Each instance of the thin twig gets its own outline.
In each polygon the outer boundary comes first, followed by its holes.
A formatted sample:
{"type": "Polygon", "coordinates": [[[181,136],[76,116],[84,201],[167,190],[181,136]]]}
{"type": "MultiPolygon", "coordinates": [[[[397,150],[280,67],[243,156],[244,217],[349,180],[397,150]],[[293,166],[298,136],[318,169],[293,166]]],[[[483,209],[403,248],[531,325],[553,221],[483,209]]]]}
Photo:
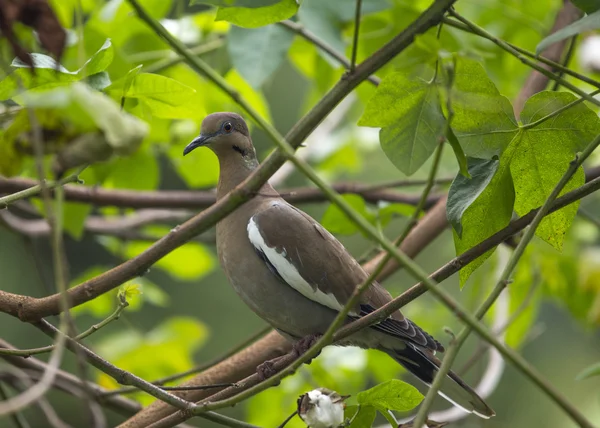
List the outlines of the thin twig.
{"type": "MultiPolygon", "coordinates": [[[[129,305],[125,299],[119,299],[119,303],[117,309],[109,316],[99,323],[93,325],[89,328],[75,337],[74,340],[80,341],[94,333],[119,318],[124,309],[129,305]]],[[[0,355],[4,355],[19,356],[27,358],[34,355],[50,352],[55,349],[55,345],[51,345],[43,347],[28,349],[12,349],[0,348],[0,355]]]]}
{"type": "Polygon", "coordinates": [[[355,70],[357,56],[359,35],[360,24],[361,12],[362,0],[356,0],[355,14],[354,25],[354,32],[353,39],[351,60],[349,69],[348,70],[350,74],[355,70]]]}
{"type": "MultiPolygon", "coordinates": [[[[346,57],[307,29],[302,24],[289,20],[285,20],[278,23],[280,25],[294,32],[302,37],[306,40],[325,52],[341,64],[345,69],[350,69],[351,63],[346,57]]],[[[367,80],[376,86],[380,83],[380,79],[373,75],[367,77],[367,80]]]]}
{"type": "MultiPolygon", "coordinates": [[[[42,190],[42,184],[38,184],[29,188],[0,198],[0,209],[6,208],[10,204],[16,201],[32,197],[38,195],[42,190]]],[[[48,182],[44,179],[43,181],[47,189],[54,189],[69,183],[77,182],[79,179],[79,174],[86,168],[82,167],[77,172],[57,181],[48,182]]]]}
{"type": "MultiPolygon", "coordinates": [[[[30,426],[25,417],[20,410],[10,413],[10,417],[17,428],[29,428],[30,426]]],[[[0,381],[0,399],[5,402],[9,397],[3,386],[0,381]]]]}

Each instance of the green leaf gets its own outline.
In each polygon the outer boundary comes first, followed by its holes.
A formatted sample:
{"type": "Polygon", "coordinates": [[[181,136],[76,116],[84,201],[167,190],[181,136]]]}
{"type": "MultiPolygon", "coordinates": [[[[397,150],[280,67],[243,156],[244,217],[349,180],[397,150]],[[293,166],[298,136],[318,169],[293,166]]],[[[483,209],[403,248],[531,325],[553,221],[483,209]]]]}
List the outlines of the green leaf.
{"type": "MultiPolygon", "coordinates": [[[[512,157],[510,167],[516,191],[515,211],[521,216],[526,214],[531,210],[542,205],[574,159],[576,153],[585,147],[600,131],[600,121],[595,113],[581,103],[530,129],[523,129],[512,142],[507,152],[512,157]]],[[[564,92],[542,92],[532,97],[527,101],[521,114],[521,119],[524,125],[528,125],[576,100],[574,95],[564,92]]],[[[570,226],[578,208],[578,201],[544,218],[537,229],[536,234],[557,249],[562,249],[564,235],[570,226]]],[[[561,195],[584,184],[585,180],[583,169],[579,168],[573,177],[567,184],[561,193],[561,195]]]]}
{"type": "Polygon", "coordinates": [[[598,11],[600,8],[600,0],[572,0],[572,1],[578,8],[582,10],[588,14],[592,14],[594,12],[598,11]]]}
{"type": "Polygon", "coordinates": [[[357,401],[361,406],[364,405],[374,406],[396,411],[409,411],[419,405],[423,398],[423,396],[416,388],[409,384],[396,379],[393,379],[380,384],[368,390],[357,393],[357,401]]]}
{"type": "Polygon", "coordinates": [[[233,26],[228,32],[228,51],[233,65],[250,85],[255,88],[259,88],[268,79],[284,60],[293,40],[293,33],[278,25],[269,25],[261,28],[247,29],[233,26]]]}
{"type": "Polygon", "coordinates": [[[201,101],[197,95],[196,90],[173,79],[158,74],[142,73],[133,77],[131,84],[124,97],[134,98],[138,99],[148,108],[152,115],[161,118],[172,118],[176,119],[185,118],[197,118],[204,115],[204,110],[201,101]]]}
{"type": "Polygon", "coordinates": [[[454,113],[451,125],[466,155],[479,158],[491,158],[495,155],[500,155],[516,134],[518,127],[511,105],[507,98],[501,95],[480,64],[473,60],[457,56],[453,87],[451,91],[452,106],[454,113]]]}
{"type": "Polygon", "coordinates": [[[458,140],[451,127],[448,127],[446,137],[449,144],[451,145],[459,166],[459,171],[463,176],[467,178],[471,178],[470,174],[468,170],[468,163],[467,158],[458,140]]]}
{"type": "Polygon", "coordinates": [[[23,105],[40,109],[61,110],[61,119],[68,120],[77,126],[81,131],[90,132],[98,130],[102,131],[105,144],[117,154],[126,155],[135,152],[148,130],[148,125],[133,116],[121,111],[119,106],[107,96],[91,89],[87,85],[80,83],[74,83],[69,86],[42,92],[36,92],[30,91],[22,95],[18,99],[23,105]]]}
{"type": "Polygon", "coordinates": [[[21,87],[26,90],[35,88],[57,86],[65,85],[69,82],[77,81],[86,76],[94,75],[103,71],[109,66],[113,59],[114,53],[110,39],[107,39],[97,52],[79,69],[75,71],[70,71],[58,64],[52,57],[41,54],[35,53],[31,55],[34,66],[36,70],[35,76],[29,71],[29,66],[21,61],[17,58],[12,62],[11,66],[16,68],[13,73],[0,81],[0,99],[10,99],[21,87]]]}
{"type": "Polygon", "coordinates": [[[90,75],[91,76],[86,77],[85,82],[92,88],[98,91],[101,91],[111,85],[111,81],[110,77],[108,73],[104,71],[98,73],[90,75]]]}
{"type": "Polygon", "coordinates": [[[482,193],[489,184],[497,171],[500,162],[496,159],[488,160],[473,158],[468,158],[468,171],[471,177],[470,179],[460,174],[453,180],[448,193],[448,199],[446,207],[447,216],[448,220],[456,232],[459,238],[462,237],[462,217],[464,213],[482,193]]]}
{"type": "Polygon", "coordinates": [[[69,202],[63,202],[63,227],[75,241],[80,239],[84,231],[85,221],[87,217],[90,213],[93,207],[89,204],[84,204],[69,202]]]}
{"type": "MultiPolygon", "coordinates": [[[[243,28],[255,28],[278,22],[292,17],[298,11],[298,3],[294,0],[282,0],[277,3],[268,6],[260,7],[219,7],[215,20],[218,21],[224,20],[243,28]]],[[[290,31],[284,29],[285,32],[291,33],[290,31]]]]}
{"type": "Polygon", "coordinates": [[[219,7],[235,7],[256,8],[260,8],[274,5],[282,0],[191,0],[190,3],[191,5],[198,4],[206,4],[219,7]]]}
{"type": "MultiPolygon", "coordinates": [[[[515,197],[515,192],[508,162],[503,155],[500,160],[496,173],[480,195],[462,214],[462,236],[460,237],[454,232],[454,240],[457,254],[458,256],[508,225],[512,215],[515,197]]],[[[463,285],[474,270],[478,268],[492,254],[495,249],[491,249],[460,270],[460,284],[463,285]]]]}
{"type": "Polygon", "coordinates": [[[369,405],[362,405],[358,407],[358,411],[352,420],[349,428],[370,428],[372,425],[375,419],[377,411],[373,406],[369,405]]]}
{"type": "Polygon", "coordinates": [[[435,84],[423,80],[419,78],[410,78],[400,73],[392,73],[382,81],[374,95],[369,101],[363,115],[357,123],[362,126],[377,126],[382,127],[379,136],[383,151],[396,167],[405,174],[410,175],[419,169],[435,150],[445,129],[445,119],[441,110],[439,92],[435,84]]]}
{"type": "Polygon", "coordinates": [[[583,380],[591,377],[600,376],[600,363],[597,363],[590,366],[577,375],[576,379],[579,380],[583,380]]]}
{"type": "MultiPolygon", "coordinates": [[[[176,249],[158,261],[155,266],[165,270],[174,277],[185,281],[197,280],[208,274],[214,268],[215,262],[212,253],[199,243],[194,242],[190,242],[176,249]]],[[[127,258],[133,258],[149,248],[153,244],[145,242],[134,241],[127,243],[124,252],[127,258]]]]}
{"type": "Polygon", "coordinates": [[[103,184],[108,188],[116,188],[136,190],[155,190],[158,186],[160,175],[159,165],[155,156],[147,151],[139,150],[132,156],[120,157],[111,162],[110,169],[110,174],[103,184]]]}
{"type": "MultiPolygon", "coordinates": [[[[358,229],[354,222],[342,212],[338,206],[332,203],[329,206],[321,219],[321,223],[329,232],[336,234],[343,234],[348,235],[356,233],[358,229]]],[[[341,197],[363,216],[372,222],[374,218],[373,214],[368,211],[365,201],[361,196],[354,194],[345,194],[341,197]]]]}
{"type": "MultiPolygon", "coordinates": [[[[122,328],[116,332],[106,336],[97,346],[98,352],[117,366],[145,379],[155,379],[190,369],[193,365],[193,352],[203,344],[208,337],[208,330],[206,326],[194,318],[186,317],[174,317],[165,321],[146,334],[141,334],[133,329],[122,328]],[[148,358],[150,354],[152,358],[148,358]]],[[[98,376],[98,382],[103,386],[111,389],[119,386],[115,380],[103,373],[98,376]]],[[[144,394],[140,394],[137,398],[145,404],[148,404],[155,399],[144,394]]]]}
{"type": "Polygon", "coordinates": [[[600,28],[600,11],[596,10],[598,9],[597,4],[594,13],[587,15],[580,19],[566,26],[544,38],[536,47],[536,54],[540,54],[548,47],[555,43],[578,34],[600,28]]]}

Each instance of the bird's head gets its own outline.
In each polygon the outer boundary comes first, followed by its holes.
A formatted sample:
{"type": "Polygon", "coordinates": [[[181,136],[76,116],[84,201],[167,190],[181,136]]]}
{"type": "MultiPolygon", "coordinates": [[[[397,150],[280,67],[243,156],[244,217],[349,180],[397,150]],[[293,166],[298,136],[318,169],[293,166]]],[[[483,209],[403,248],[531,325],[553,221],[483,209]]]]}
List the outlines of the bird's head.
{"type": "Polygon", "coordinates": [[[247,124],[241,116],[235,113],[223,112],[210,114],[202,122],[200,135],[190,142],[185,148],[183,154],[186,155],[195,149],[199,147],[205,146],[209,148],[218,156],[221,161],[226,160],[232,160],[235,162],[237,158],[247,165],[256,163],[256,154],[250,136],[247,124]]]}

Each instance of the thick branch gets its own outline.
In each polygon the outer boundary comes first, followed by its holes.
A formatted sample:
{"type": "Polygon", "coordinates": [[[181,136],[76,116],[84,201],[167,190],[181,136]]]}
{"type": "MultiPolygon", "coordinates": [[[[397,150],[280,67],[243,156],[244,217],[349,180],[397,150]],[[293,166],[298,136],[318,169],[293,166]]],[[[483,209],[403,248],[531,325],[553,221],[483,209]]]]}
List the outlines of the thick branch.
{"type": "MultiPolygon", "coordinates": [[[[139,191],[116,189],[106,189],[99,187],[92,187],[77,185],[64,185],[65,200],[76,202],[86,203],[98,206],[112,206],[128,208],[202,209],[206,208],[216,203],[216,194],[212,191],[179,191],[175,190],[139,191]]],[[[339,183],[332,186],[340,193],[351,193],[361,195],[367,202],[374,203],[381,201],[403,203],[414,205],[418,202],[418,196],[394,191],[382,187],[353,183],[339,183]]],[[[289,202],[295,204],[328,201],[326,197],[319,189],[312,187],[298,187],[300,188],[281,189],[280,193],[289,202]]],[[[18,177],[9,179],[0,177],[0,193],[14,193],[36,186],[37,181],[31,179],[18,177]]],[[[439,199],[439,195],[432,195],[428,200],[427,208],[433,204],[439,199]]],[[[396,186],[392,182],[388,187],[398,187],[411,184],[411,182],[398,182],[396,186]]]]}

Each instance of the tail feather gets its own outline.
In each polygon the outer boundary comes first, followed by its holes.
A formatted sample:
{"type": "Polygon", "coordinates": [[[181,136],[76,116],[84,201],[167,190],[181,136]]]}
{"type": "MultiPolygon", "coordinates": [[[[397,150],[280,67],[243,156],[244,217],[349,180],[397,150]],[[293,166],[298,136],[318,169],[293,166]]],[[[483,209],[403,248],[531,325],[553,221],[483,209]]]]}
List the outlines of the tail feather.
{"type": "MultiPolygon", "coordinates": [[[[495,412],[479,397],[477,393],[454,373],[450,371],[444,380],[438,394],[451,403],[467,412],[475,414],[483,418],[489,418],[495,415],[495,412]]],[[[426,384],[430,386],[440,366],[440,360],[410,343],[405,343],[405,348],[401,350],[383,350],[418,378],[426,384]]]]}

